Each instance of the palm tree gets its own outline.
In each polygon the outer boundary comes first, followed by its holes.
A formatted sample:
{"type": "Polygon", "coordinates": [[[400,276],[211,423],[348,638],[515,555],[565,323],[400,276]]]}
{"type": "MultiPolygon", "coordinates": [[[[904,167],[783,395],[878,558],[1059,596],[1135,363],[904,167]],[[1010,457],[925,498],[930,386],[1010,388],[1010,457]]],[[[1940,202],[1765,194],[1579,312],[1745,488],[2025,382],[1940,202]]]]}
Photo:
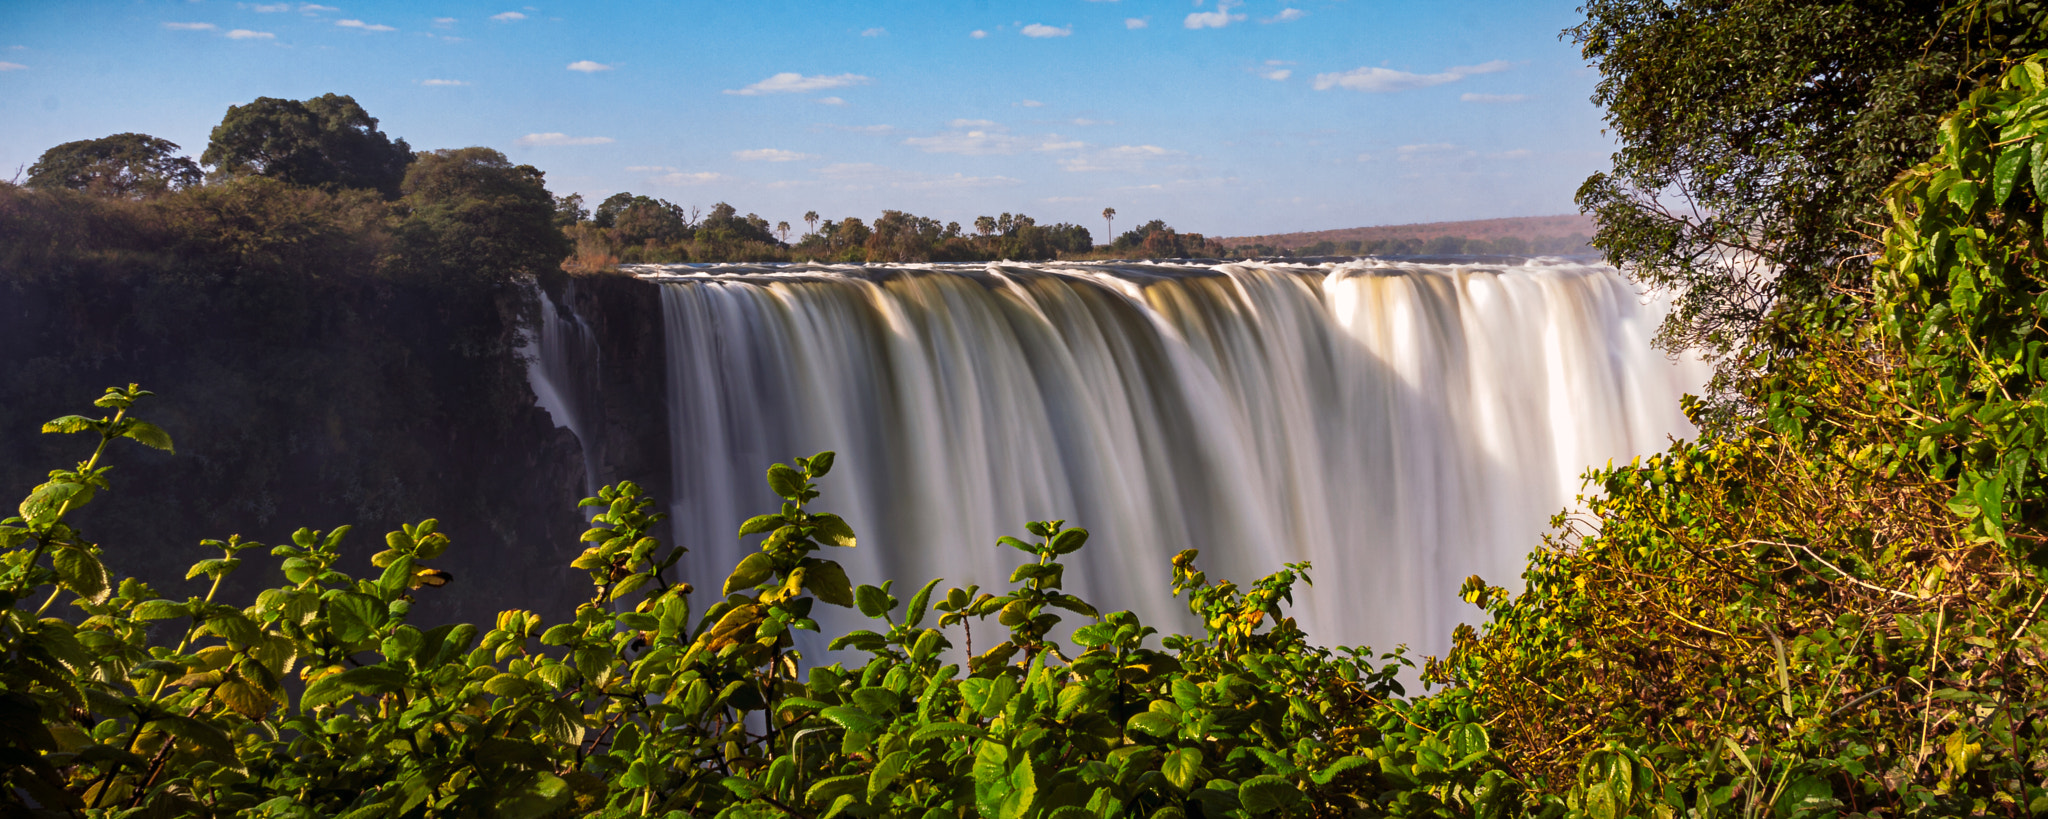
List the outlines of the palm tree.
{"type": "Polygon", "coordinates": [[[786,221],[779,221],[775,227],[782,241],[787,244],[787,235],[792,226],[786,221]]]}
{"type": "Polygon", "coordinates": [[[976,230],[986,239],[997,227],[997,220],[993,217],[984,215],[976,218],[975,223],[976,230]]]}
{"type": "Polygon", "coordinates": [[[1106,235],[1105,244],[1113,244],[1115,235],[1113,228],[1113,218],[1116,213],[1115,209],[1111,207],[1107,207],[1102,211],[1102,215],[1105,220],[1107,233],[1106,235]]]}
{"type": "Polygon", "coordinates": [[[803,219],[810,227],[812,233],[816,233],[818,224],[820,217],[816,211],[809,211],[804,215],[803,219]]]}

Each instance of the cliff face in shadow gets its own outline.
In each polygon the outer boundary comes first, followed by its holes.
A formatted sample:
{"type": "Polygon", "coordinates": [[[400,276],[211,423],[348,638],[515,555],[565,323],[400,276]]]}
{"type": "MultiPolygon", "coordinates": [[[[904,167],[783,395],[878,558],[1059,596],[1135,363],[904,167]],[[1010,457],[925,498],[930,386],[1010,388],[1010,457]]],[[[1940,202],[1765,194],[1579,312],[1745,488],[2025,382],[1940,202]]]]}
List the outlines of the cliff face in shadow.
{"type": "MultiPolygon", "coordinates": [[[[204,594],[203,584],[182,578],[191,562],[219,554],[199,547],[200,540],[237,534],[271,544],[287,542],[296,528],[351,525],[349,570],[366,570],[385,533],[402,523],[435,517],[454,542],[445,562],[456,582],[421,594],[415,620],[489,622],[497,610],[516,607],[563,615],[585,594],[587,577],[566,565],[581,549],[583,461],[579,442],[535,404],[521,353],[521,331],[536,313],[535,289],[509,281],[433,279],[395,273],[392,211],[370,195],[255,185],[141,203],[0,187],[0,491],[20,499],[53,468],[72,466],[92,451],[86,437],[38,434],[40,423],[63,414],[88,414],[105,386],[135,382],[158,393],[135,411],[174,436],[175,455],[123,444],[110,453],[113,487],[71,518],[119,573],[134,573],[171,597],[204,594]]],[[[666,501],[667,459],[658,301],[648,286],[624,277],[546,288],[583,306],[604,343],[605,432],[596,442],[606,481],[636,479],[666,501]]],[[[282,581],[266,556],[248,551],[235,585],[248,589],[282,581]]]]}

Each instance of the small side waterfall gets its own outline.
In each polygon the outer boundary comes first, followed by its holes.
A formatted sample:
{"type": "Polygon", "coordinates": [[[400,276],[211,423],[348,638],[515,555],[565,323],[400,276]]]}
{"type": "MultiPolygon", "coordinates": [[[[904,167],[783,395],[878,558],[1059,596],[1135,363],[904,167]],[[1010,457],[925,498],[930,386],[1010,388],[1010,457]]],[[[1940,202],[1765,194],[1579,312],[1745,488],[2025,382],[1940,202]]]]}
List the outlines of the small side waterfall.
{"type": "Polygon", "coordinates": [[[1181,548],[1198,547],[1210,576],[1249,581],[1292,561],[1313,560],[1315,587],[1298,591],[1295,612],[1321,642],[1442,651],[1454,624],[1477,613],[1455,595],[1468,574],[1511,585],[1552,514],[1572,503],[1584,467],[1661,449],[1669,436],[1690,434],[1676,399],[1706,379],[1701,365],[1667,360],[1648,344],[1661,313],[1610,268],[1549,261],[1508,266],[1362,261],[1339,264],[1104,265],[1094,264],[641,268],[642,277],[661,283],[667,335],[675,527],[690,552],[684,572],[702,588],[713,588],[743,553],[734,533],[744,517],[776,508],[758,477],[768,463],[831,448],[841,454],[820,506],[845,515],[861,536],[861,547],[836,554],[858,581],[1002,585],[1018,555],[994,544],[1032,519],[1063,518],[1094,533],[1067,573],[1068,588],[1107,608],[1130,608],[1161,627],[1184,627],[1185,609],[1168,595],[1168,559],[1181,548]]]}
{"type": "Polygon", "coordinates": [[[553,300],[534,286],[532,293],[539,303],[540,322],[527,337],[524,351],[528,364],[528,381],[536,396],[537,404],[547,411],[557,426],[568,429],[577,438],[583,452],[585,496],[596,495],[599,473],[596,462],[596,443],[589,425],[595,416],[600,349],[593,332],[581,316],[558,309],[553,300]]]}

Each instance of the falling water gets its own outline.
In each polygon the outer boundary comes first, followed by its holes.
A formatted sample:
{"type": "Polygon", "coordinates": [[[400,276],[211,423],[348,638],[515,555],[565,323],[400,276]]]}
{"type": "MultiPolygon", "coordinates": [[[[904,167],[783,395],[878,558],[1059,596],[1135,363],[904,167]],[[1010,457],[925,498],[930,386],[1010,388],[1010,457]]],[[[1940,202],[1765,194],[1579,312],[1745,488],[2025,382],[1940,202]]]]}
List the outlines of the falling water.
{"type": "Polygon", "coordinates": [[[998,588],[1022,555],[994,545],[1030,520],[1061,518],[1092,530],[1091,546],[1070,559],[1067,588],[1107,608],[1131,608],[1159,626],[1184,627],[1185,608],[1168,594],[1168,559],[1182,548],[1199,548],[1209,575],[1249,581],[1293,561],[1313,561],[1315,587],[1297,595],[1296,615],[1321,642],[1441,650],[1454,624],[1475,614],[1455,593],[1468,574],[1511,585],[1552,514],[1572,503],[1584,467],[1660,449],[1669,436],[1689,434],[1677,397],[1705,379],[1699,364],[1669,362],[1648,343],[1661,313],[1611,268],[1547,261],[1511,265],[1421,264],[1367,260],[1340,264],[755,266],[641,268],[661,286],[666,327],[677,534],[693,550],[685,569],[700,586],[715,586],[743,552],[733,534],[743,518],[776,508],[759,477],[767,463],[832,448],[840,466],[822,485],[821,508],[843,514],[861,535],[860,548],[836,554],[858,581],[945,579],[998,588]]]}
{"type": "Polygon", "coordinates": [[[524,338],[523,353],[527,360],[528,382],[536,396],[536,403],[548,412],[556,426],[568,429],[577,439],[583,452],[585,496],[596,495],[598,475],[594,442],[589,425],[596,396],[595,378],[599,370],[599,347],[591,329],[580,315],[558,309],[552,299],[535,287],[530,294],[539,302],[540,318],[538,325],[524,338]]]}

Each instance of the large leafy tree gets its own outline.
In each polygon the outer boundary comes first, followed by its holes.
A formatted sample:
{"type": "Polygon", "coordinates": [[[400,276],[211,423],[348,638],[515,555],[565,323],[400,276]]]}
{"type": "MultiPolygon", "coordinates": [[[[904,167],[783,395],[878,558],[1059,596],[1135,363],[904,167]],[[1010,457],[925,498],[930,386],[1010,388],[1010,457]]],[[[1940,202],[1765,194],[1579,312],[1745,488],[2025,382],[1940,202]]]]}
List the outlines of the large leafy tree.
{"type": "Polygon", "coordinates": [[[400,274],[455,284],[490,284],[550,273],[571,250],[556,222],[556,202],[544,185],[544,173],[529,165],[513,165],[502,153],[490,148],[472,147],[421,153],[404,178],[401,205],[405,214],[396,231],[397,244],[392,263],[400,274]]]}
{"type": "Polygon", "coordinates": [[[378,123],[350,96],[329,94],[302,101],[261,97],[248,104],[230,107],[222,122],[213,131],[202,161],[223,176],[262,175],[297,185],[378,190],[388,198],[397,198],[414,154],[403,139],[393,139],[377,129],[378,123]]]}
{"type": "Polygon", "coordinates": [[[27,184],[31,187],[46,189],[65,188],[127,198],[148,196],[198,185],[203,178],[200,169],[191,159],[177,154],[181,147],[167,140],[145,134],[123,133],[96,139],[68,142],[47,150],[29,170],[27,184]]]}
{"type": "Polygon", "coordinates": [[[1679,300],[1660,339],[1668,347],[1724,353],[1740,345],[1775,303],[1813,300],[1834,284],[1860,288],[1867,279],[1883,186],[1932,150],[1936,120],[1973,89],[1996,79],[2008,59],[2041,47],[2044,10],[2032,0],[1587,0],[1584,22],[1566,32],[1603,74],[1594,96],[1620,144],[1611,172],[1593,175],[1578,192],[1579,204],[1601,221],[1593,243],[1642,282],[1671,290],[1679,300]]]}

